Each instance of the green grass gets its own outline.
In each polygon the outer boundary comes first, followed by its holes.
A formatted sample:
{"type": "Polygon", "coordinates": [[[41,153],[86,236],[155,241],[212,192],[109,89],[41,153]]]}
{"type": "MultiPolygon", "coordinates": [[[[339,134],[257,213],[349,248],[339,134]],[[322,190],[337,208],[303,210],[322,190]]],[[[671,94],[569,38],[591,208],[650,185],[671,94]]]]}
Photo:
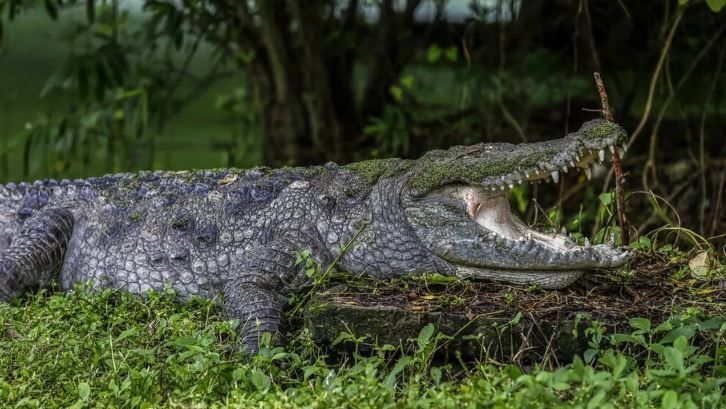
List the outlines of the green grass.
{"type": "MultiPolygon", "coordinates": [[[[175,303],[173,293],[151,293],[145,299],[107,290],[96,294],[80,291],[61,294],[36,293],[13,304],[0,304],[0,407],[298,407],[415,408],[462,407],[571,407],[594,408],[635,407],[723,407],[722,389],[726,374],[723,343],[726,326],[722,317],[707,319],[692,309],[659,325],[640,319],[631,319],[632,333],[606,336],[594,324],[589,331],[591,349],[585,356],[589,364],[578,358],[573,364],[552,370],[534,368],[525,373],[521,368],[489,362],[458,364],[437,364],[433,356],[441,340],[429,325],[411,342],[412,352],[402,355],[399,349],[383,345],[367,356],[352,354],[334,359],[324,356],[302,329],[293,334],[287,348],[263,347],[259,355],[247,356],[241,352],[233,323],[224,319],[216,305],[198,299],[186,304],[175,303]]],[[[350,335],[340,338],[355,343],[357,337],[350,335]]]]}

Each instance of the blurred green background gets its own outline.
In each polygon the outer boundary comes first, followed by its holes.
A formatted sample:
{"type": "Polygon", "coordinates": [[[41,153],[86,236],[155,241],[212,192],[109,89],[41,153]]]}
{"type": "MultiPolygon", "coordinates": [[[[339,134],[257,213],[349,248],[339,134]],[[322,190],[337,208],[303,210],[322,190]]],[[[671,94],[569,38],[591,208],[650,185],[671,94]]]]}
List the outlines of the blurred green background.
{"type": "MultiPolygon", "coordinates": [[[[628,201],[634,231],[642,233],[663,224],[687,227],[701,237],[722,242],[726,216],[722,210],[726,172],[724,57],[726,50],[724,1],[464,0],[296,1],[0,0],[0,182],[53,178],[72,178],[133,170],[299,165],[395,156],[415,157],[430,149],[486,141],[524,142],[555,138],[578,128],[583,121],[598,116],[599,100],[591,73],[602,72],[616,119],[632,134],[631,145],[625,161],[628,201]]],[[[594,231],[610,219],[612,175],[603,167],[592,184],[571,173],[556,187],[515,190],[516,207],[531,218],[538,214],[537,203],[547,203],[556,223],[594,231]],[[561,210],[577,215],[564,221],[561,210]]]]}

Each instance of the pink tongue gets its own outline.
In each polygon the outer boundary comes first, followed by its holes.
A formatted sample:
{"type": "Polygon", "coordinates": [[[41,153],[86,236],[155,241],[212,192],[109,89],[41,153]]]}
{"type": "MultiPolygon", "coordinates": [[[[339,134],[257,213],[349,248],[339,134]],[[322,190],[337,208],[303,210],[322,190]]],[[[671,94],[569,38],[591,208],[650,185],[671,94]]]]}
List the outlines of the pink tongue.
{"type": "Polygon", "coordinates": [[[503,195],[498,195],[483,199],[479,206],[476,218],[476,222],[487,229],[492,231],[499,235],[512,240],[518,240],[524,238],[522,232],[518,229],[517,225],[512,219],[510,206],[507,198],[503,195]]]}

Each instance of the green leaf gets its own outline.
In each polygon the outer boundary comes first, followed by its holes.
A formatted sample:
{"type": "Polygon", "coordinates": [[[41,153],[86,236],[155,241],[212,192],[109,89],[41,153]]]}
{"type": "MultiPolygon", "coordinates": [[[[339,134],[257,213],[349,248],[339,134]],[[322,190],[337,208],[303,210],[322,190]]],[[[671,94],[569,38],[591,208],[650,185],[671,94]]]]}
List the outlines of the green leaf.
{"type": "Polygon", "coordinates": [[[269,377],[259,369],[255,368],[252,371],[250,375],[250,379],[253,385],[260,391],[267,391],[271,385],[271,381],[269,377]]]}
{"type": "Polygon", "coordinates": [[[398,361],[394,367],[388,375],[385,382],[389,388],[393,388],[395,385],[396,378],[398,374],[402,372],[405,368],[413,363],[413,357],[403,355],[398,361]]]}
{"type": "Polygon", "coordinates": [[[398,102],[402,101],[403,97],[403,89],[399,86],[394,85],[389,88],[389,91],[395,100],[398,102]]]}
{"type": "Polygon", "coordinates": [[[318,366],[312,365],[308,365],[303,368],[303,380],[307,380],[311,375],[318,374],[322,371],[322,368],[318,366]]]}
{"type": "Polygon", "coordinates": [[[702,322],[701,322],[697,324],[700,330],[716,330],[720,328],[724,323],[724,318],[719,317],[715,317],[702,322]]]}
{"type": "Polygon", "coordinates": [[[434,44],[429,47],[427,54],[427,61],[430,63],[434,63],[438,61],[441,57],[442,53],[442,49],[437,45],[439,44],[434,44]]]}
{"type": "Polygon", "coordinates": [[[678,337],[682,336],[687,339],[691,339],[695,335],[696,331],[696,325],[686,325],[684,326],[675,328],[668,333],[664,337],[659,343],[664,344],[670,343],[677,339],[678,337]]]}
{"type": "Polygon", "coordinates": [[[288,353],[284,352],[279,352],[277,353],[276,353],[272,356],[271,361],[281,360],[286,358],[290,355],[288,353]]]}
{"type": "Polygon", "coordinates": [[[430,369],[430,374],[432,381],[433,379],[434,384],[438,384],[441,382],[442,374],[441,368],[435,366],[430,369]]]}
{"type": "Polygon", "coordinates": [[[236,381],[238,381],[245,378],[246,372],[247,374],[246,368],[242,367],[238,368],[236,368],[232,373],[232,379],[236,381]]]}
{"type": "Polygon", "coordinates": [[[726,5],[726,0],[706,0],[706,2],[708,6],[712,11],[717,13],[720,12],[722,8],[726,5]]]}
{"type": "Polygon", "coordinates": [[[400,82],[403,87],[407,89],[411,89],[413,87],[414,83],[414,77],[410,75],[406,75],[401,78],[400,82]]]}
{"type": "Polygon", "coordinates": [[[612,197],[613,197],[612,193],[606,192],[608,193],[601,193],[598,197],[600,198],[599,199],[603,205],[608,206],[612,203],[612,197]]]}
{"type": "Polygon", "coordinates": [[[136,326],[126,330],[121,333],[116,340],[116,342],[118,342],[130,337],[133,337],[139,334],[139,330],[136,326]]]}
{"type": "Polygon", "coordinates": [[[670,320],[667,320],[657,326],[654,330],[655,333],[660,332],[669,331],[673,329],[673,326],[670,320]]]}
{"type": "Polygon", "coordinates": [[[78,391],[80,399],[84,400],[88,400],[90,393],[91,389],[89,384],[85,382],[83,382],[78,385],[78,391]]]}
{"type": "Polygon", "coordinates": [[[673,343],[673,347],[682,352],[686,351],[689,346],[688,341],[684,336],[679,336],[673,343]]]}
{"type": "Polygon", "coordinates": [[[446,59],[450,61],[451,62],[457,62],[458,58],[458,50],[459,49],[454,46],[452,46],[447,49],[445,53],[446,59]]]}
{"type": "Polygon", "coordinates": [[[417,342],[419,349],[422,349],[428,345],[432,336],[434,332],[434,326],[431,322],[422,328],[417,338],[417,342]]]}
{"type": "Polygon", "coordinates": [[[617,333],[612,335],[610,339],[613,344],[617,345],[624,342],[627,343],[631,343],[644,346],[647,346],[645,340],[643,336],[639,334],[638,335],[622,334],[617,333]]]}
{"type": "Polygon", "coordinates": [[[593,349],[589,349],[587,350],[586,350],[583,356],[585,362],[589,364],[593,361],[597,353],[597,351],[593,349]]]}
{"type": "Polygon", "coordinates": [[[630,247],[634,249],[646,250],[650,250],[652,247],[652,243],[650,239],[649,238],[645,236],[640,236],[637,241],[633,241],[630,243],[630,247]]]}
{"type": "Polygon", "coordinates": [[[661,407],[663,409],[673,409],[678,407],[678,397],[676,391],[672,390],[667,390],[663,395],[661,407]]]}
{"type": "Polygon", "coordinates": [[[595,394],[588,403],[586,407],[588,408],[586,409],[593,409],[597,408],[602,404],[605,399],[606,395],[604,390],[600,390],[599,392],[595,394]]]}
{"type": "Polygon", "coordinates": [[[667,347],[664,351],[664,357],[667,363],[673,368],[680,372],[683,371],[684,367],[683,357],[681,353],[678,349],[671,347],[667,347]]]}
{"type": "Polygon", "coordinates": [[[635,317],[637,318],[631,318],[629,321],[630,326],[636,329],[646,331],[650,331],[651,327],[651,323],[650,320],[643,318],[639,318],[635,317]]]}

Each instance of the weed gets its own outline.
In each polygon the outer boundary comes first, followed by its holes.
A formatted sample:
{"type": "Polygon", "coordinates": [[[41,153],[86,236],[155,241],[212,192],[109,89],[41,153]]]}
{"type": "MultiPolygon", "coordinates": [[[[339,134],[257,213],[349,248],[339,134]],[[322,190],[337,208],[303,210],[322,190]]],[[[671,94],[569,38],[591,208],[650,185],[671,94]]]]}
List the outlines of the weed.
{"type": "MultiPolygon", "coordinates": [[[[245,356],[236,335],[236,323],[225,320],[213,303],[199,299],[183,305],[175,301],[173,292],[151,293],[144,299],[108,290],[93,294],[81,289],[75,292],[51,295],[43,292],[24,298],[18,305],[0,304],[0,406],[7,407],[316,407],[523,407],[721,407],[726,370],[723,340],[726,328],[723,318],[700,319],[697,310],[690,309],[659,324],[636,318],[630,320],[631,332],[607,335],[598,323],[592,323],[588,332],[590,351],[570,364],[551,371],[535,368],[527,372],[516,366],[497,364],[484,358],[480,362],[434,365],[434,353],[446,339],[429,324],[410,343],[410,353],[401,353],[401,347],[378,345],[368,354],[354,353],[351,358],[331,365],[304,330],[295,333],[286,349],[263,339],[259,355],[245,356]]],[[[350,333],[340,335],[337,342],[358,345],[369,340],[350,333]]]]}

